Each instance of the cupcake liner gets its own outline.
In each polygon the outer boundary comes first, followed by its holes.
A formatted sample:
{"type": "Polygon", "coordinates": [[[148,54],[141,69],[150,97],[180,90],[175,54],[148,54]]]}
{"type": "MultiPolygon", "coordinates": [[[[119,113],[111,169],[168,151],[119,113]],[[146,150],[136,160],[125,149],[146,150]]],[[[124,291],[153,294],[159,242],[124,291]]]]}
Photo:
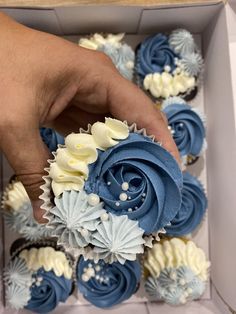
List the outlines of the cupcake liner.
{"type": "MultiPolygon", "coordinates": [[[[50,167],[44,169],[49,174],[43,177],[45,183],[40,187],[43,192],[40,198],[43,202],[41,208],[45,210],[44,219],[45,217],[48,221],[49,226],[52,216],[53,218],[53,214],[50,214],[50,210],[54,207],[54,202],[52,201],[53,195],[51,187],[52,180],[49,175],[50,167]]],[[[68,243],[61,242],[58,238],[57,243],[63,247],[65,251],[77,258],[82,254],[85,260],[90,259],[97,261],[99,260],[99,255],[92,250],[94,249],[89,246],[81,248],[70,247],[68,243]]],[[[128,125],[127,121],[123,121],[128,127],[130,133],[136,133],[144,136],[150,139],[154,142],[155,140],[155,136],[147,134],[146,128],[138,128],[137,124],[135,123],[128,125]]],[[[155,238],[157,242],[160,239],[161,235],[166,233],[165,229],[163,228],[156,232],[153,236],[153,241],[155,238]]],[[[87,129],[80,128],[78,133],[85,134],[91,134],[91,125],[89,124],[87,129]]],[[[58,152],[52,152],[54,158],[48,160],[49,165],[55,162],[56,157],[58,152]]],[[[159,145],[162,146],[162,142],[155,142],[159,145]]],[[[58,147],[64,148],[67,146],[61,145],[58,147]]],[[[53,237],[53,231],[52,234],[53,237]]]]}

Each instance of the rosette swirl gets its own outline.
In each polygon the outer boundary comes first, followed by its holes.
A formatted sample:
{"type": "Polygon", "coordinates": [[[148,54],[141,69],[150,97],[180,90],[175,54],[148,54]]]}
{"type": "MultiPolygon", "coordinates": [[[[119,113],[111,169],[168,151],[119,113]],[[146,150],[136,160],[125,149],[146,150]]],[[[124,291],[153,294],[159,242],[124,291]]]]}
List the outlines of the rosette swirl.
{"type": "Polygon", "coordinates": [[[28,303],[25,308],[37,313],[47,313],[53,310],[57,306],[59,302],[65,302],[69,296],[71,292],[72,288],[72,279],[67,279],[63,276],[57,277],[53,271],[45,272],[42,267],[37,273],[37,276],[42,278],[40,285],[33,285],[31,288],[31,297],[28,303]]]}
{"type": "Polygon", "coordinates": [[[190,173],[186,172],[183,175],[183,179],[182,202],[181,207],[175,218],[171,221],[171,225],[165,228],[167,233],[174,236],[178,236],[185,235],[194,231],[196,227],[200,224],[206,211],[207,205],[207,199],[202,186],[200,182],[193,176],[190,173]]]}
{"type": "Polygon", "coordinates": [[[130,133],[129,138],[104,152],[99,152],[97,161],[89,166],[89,176],[85,184],[85,189],[87,193],[94,193],[98,195],[104,203],[106,210],[116,215],[127,215],[130,219],[138,221],[140,227],[148,234],[160,230],[175,217],[180,207],[181,201],[182,175],[180,170],[174,158],[163,148],[149,138],[136,133],[130,133]]]}
{"type": "Polygon", "coordinates": [[[50,128],[40,128],[40,134],[44,142],[50,151],[52,152],[57,150],[58,144],[64,144],[64,137],[62,136],[54,130],[50,128]]]}
{"type": "Polygon", "coordinates": [[[131,297],[137,290],[141,275],[140,265],[136,260],[135,262],[127,261],[123,266],[119,263],[107,264],[101,260],[96,264],[91,260],[86,261],[81,257],[77,266],[77,276],[78,288],[85,298],[94,305],[101,308],[108,308],[124,301],[131,297]]]}
{"type": "Polygon", "coordinates": [[[200,155],[202,150],[204,146],[205,136],[205,128],[202,120],[198,113],[192,109],[189,105],[185,104],[173,104],[165,107],[162,111],[167,115],[168,123],[171,127],[173,131],[173,138],[179,150],[181,156],[191,155],[196,156],[200,155]]]}
{"type": "Polygon", "coordinates": [[[176,68],[174,59],[178,57],[171,47],[169,46],[168,39],[165,35],[161,34],[157,34],[148,38],[142,42],[138,50],[137,55],[137,65],[136,63],[137,72],[143,79],[147,74],[154,73],[160,73],[164,71],[165,66],[169,66],[172,72],[176,68]]]}

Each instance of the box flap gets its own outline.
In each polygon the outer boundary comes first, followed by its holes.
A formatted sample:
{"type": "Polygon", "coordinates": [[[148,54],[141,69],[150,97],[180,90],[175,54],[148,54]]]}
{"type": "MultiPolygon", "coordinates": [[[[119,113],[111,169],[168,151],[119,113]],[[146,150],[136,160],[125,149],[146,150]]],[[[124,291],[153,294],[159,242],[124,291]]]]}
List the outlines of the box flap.
{"type": "Polygon", "coordinates": [[[143,7],[151,6],[158,7],[178,5],[199,5],[214,4],[222,2],[225,3],[229,0],[113,0],[115,1],[107,0],[98,0],[94,1],[88,0],[0,0],[0,7],[36,7],[40,8],[51,7],[68,6],[91,5],[114,5],[137,6],[145,6],[143,7]]]}

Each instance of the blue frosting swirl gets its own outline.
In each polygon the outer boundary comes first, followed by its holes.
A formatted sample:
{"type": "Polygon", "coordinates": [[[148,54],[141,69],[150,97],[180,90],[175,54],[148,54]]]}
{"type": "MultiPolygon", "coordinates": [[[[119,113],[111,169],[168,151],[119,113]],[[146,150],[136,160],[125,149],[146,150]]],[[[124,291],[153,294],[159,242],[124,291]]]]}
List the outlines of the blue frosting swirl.
{"type": "Polygon", "coordinates": [[[189,105],[185,104],[173,104],[165,107],[162,111],[167,115],[168,123],[171,127],[174,132],[173,138],[177,146],[181,156],[191,155],[194,156],[198,156],[200,153],[203,147],[205,135],[205,130],[204,125],[200,117],[189,105]]]}
{"type": "Polygon", "coordinates": [[[72,290],[72,280],[67,279],[63,276],[57,277],[53,271],[46,272],[42,267],[37,271],[37,277],[42,277],[43,279],[39,286],[35,285],[31,286],[31,298],[27,305],[25,308],[34,312],[39,313],[47,313],[53,310],[57,306],[59,302],[65,302],[69,296],[72,290]]]}
{"type": "Polygon", "coordinates": [[[78,287],[80,291],[86,299],[94,305],[101,308],[108,308],[124,301],[131,297],[137,290],[141,275],[141,270],[139,262],[135,261],[126,261],[124,265],[117,262],[111,263],[113,264],[108,264],[101,260],[96,264],[90,260],[85,261],[83,257],[81,257],[77,265],[77,279],[78,287]],[[84,281],[82,277],[84,273],[84,269],[88,269],[89,266],[95,270],[94,276],[90,277],[89,281],[84,281]]]}
{"type": "Polygon", "coordinates": [[[200,182],[193,176],[190,173],[186,172],[183,175],[183,183],[182,198],[182,202],[181,207],[175,218],[171,222],[171,226],[167,226],[166,229],[167,234],[174,236],[180,236],[185,235],[194,231],[196,227],[200,224],[206,211],[207,205],[207,199],[202,186],[200,182]]]}
{"type": "Polygon", "coordinates": [[[169,45],[168,39],[165,35],[161,34],[157,34],[148,38],[142,42],[138,50],[137,55],[137,60],[136,64],[137,72],[143,79],[147,74],[154,73],[159,73],[163,72],[166,65],[170,66],[172,72],[176,67],[175,62],[175,58],[178,57],[177,55],[169,45]]]}
{"type": "Polygon", "coordinates": [[[62,136],[54,130],[50,128],[46,128],[42,127],[41,129],[40,127],[40,134],[44,142],[50,151],[52,152],[57,150],[58,144],[60,144],[64,145],[64,137],[62,136]]]}
{"type": "Polygon", "coordinates": [[[139,226],[148,234],[160,230],[175,217],[180,207],[181,203],[182,174],[176,162],[170,153],[149,138],[136,133],[130,133],[129,137],[115,146],[104,152],[99,152],[97,161],[90,165],[88,179],[85,185],[86,192],[98,194],[103,201],[107,211],[117,215],[128,215],[129,219],[136,220],[139,222],[139,226]],[[124,201],[120,200],[120,196],[123,192],[127,195],[127,200],[124,201]],[[125,191],[121,189],[124,182],[128,183],[128,189],[125,191]]]}

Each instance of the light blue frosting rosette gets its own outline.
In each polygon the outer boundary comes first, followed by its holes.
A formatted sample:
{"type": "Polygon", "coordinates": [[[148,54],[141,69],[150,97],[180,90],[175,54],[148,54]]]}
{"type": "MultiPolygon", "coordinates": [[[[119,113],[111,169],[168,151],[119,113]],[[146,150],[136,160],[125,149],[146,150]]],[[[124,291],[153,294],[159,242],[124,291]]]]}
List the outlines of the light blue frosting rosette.
{"type": "Polygon", "coordinates": [[[200,115],[192,108],[186,104],[173,103],[173,104],[166,106],[163,110],[168,120],[168,123],[172,130],[173,138],[177,146],[181,156],[189,156],[187,155],[195,156],[199,156],[204,148],[205,142],[205,129],[204,124],[200,115]]]}
{"type": "Polygon", "coordinates": [[[176,215],[180,207],[181,201],[182,175],[180,170],[174,158],[163,148],[149,138],[137,133],[130,133],[127,139],[122,141],[118,144],[104,152],[99,151],[98,157],[97,161],[89,166],[89,176],[85,184],[85,189],[88,194],[93,193],[98,195],[104,203],[105,209],[109,212],[115,215],[127,215],[129,219],[138,221],[140,227],[148,234],[158,231],[167,225],[176,215]],[[124,181],[127,186],[125,192],[127,199],[120,200],[123,189],[124,181]]]}
{"type": "Polygon", "coordinates": [[[109,308],[122,302],[130,298],[137,290],[141,275],[141,269],[138,261],[126,261],[124,266],[117,262],[111,264],[107,264],[101,260],[96,264],[91,260],[85,261],[83,257],[81,257],[77,265],[77,282],[79,290],[88,301],[99,308],[109,308]]]}
{"type": "Polygon", "coordinates": [[[43,127],[41,128],[40,129],[40,134],[42,138],[42,139],[50,151],[52,152],[57,150],[58,144],[64,145],[64,137],[62,136],[57,132],[53,129],[49,128],[45,128],[43,127]]]}
{"type": "Polygon", "coordinates": [[[182,203],[180,209],[178,213],[175,218],[171,221],[171,225],[166,227],[165,229],[168,235],[177,236],[182,236],[190,233],[194,231],[201,222],[205,214],[207,206],[207,199],[203,187],[197,178],[196,178],[189,173],[184,171],[183,178],[182,203]]]}
{"type": "Polygon", "coordinates": [[[149,37],[142,42],[139,47],[137,52],[136,69],[138,75],[143,79],[147,74],[154,73],[163,73],[165,66],[169,66],[172,72],[176,68],[175,59],[178,55],[174,51],[169,45],[168,41],[168,37],[162,34],[158,34],[153,36],[149,37]]]}

